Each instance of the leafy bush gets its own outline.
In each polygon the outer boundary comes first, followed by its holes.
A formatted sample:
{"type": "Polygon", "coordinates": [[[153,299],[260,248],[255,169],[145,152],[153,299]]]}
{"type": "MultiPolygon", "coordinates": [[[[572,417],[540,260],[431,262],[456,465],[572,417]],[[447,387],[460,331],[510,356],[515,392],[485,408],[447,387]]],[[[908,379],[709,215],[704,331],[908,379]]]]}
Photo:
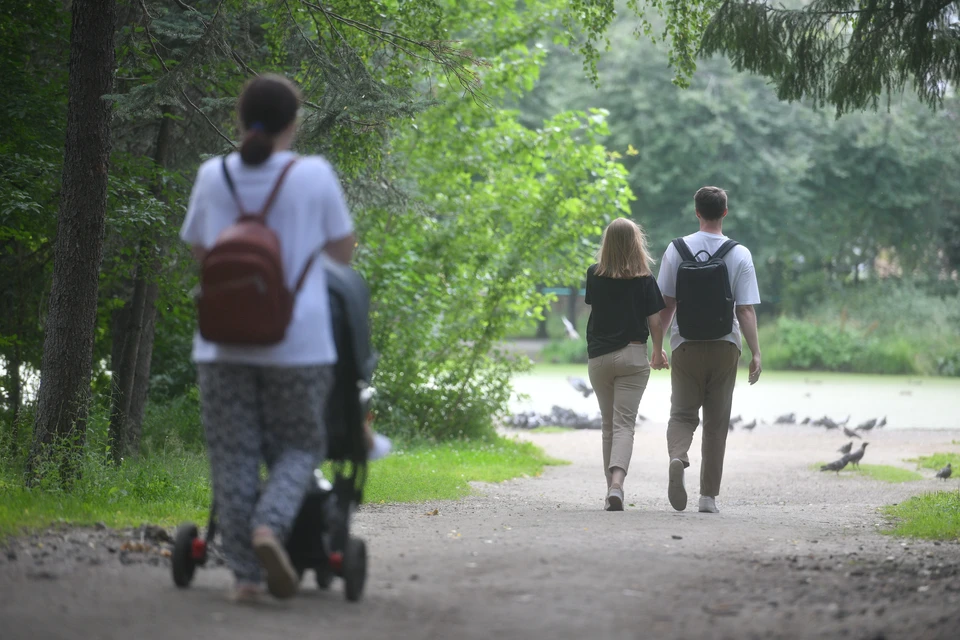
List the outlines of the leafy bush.
{"type": "Polygon", "coordinates": [[[552,341],[545,346],[541,352],[541,359],[545,362],[557,364],[584,364],[588,362],[587,343],[583,340],[579,340],[561,339],[552,341]]]}
{"type": "Polygon", "coordinates": [[[597,140],[607,133],[603,112],[559,114],[536,131],[520,124],[513,112],[469,108],[454,118],[428,112],[397,145],[395,158],[403,158],[403,171],[414,176],[424,196],[415,206],[401,211],[364,210],[357,220],[362,243],[356,263],[371,285],[373,340],[382,357],[374,380],[379,428],[389,435],[441,439],[492,434],[493,420],[507,409],[512,375],[529,367],[529,360],[495,347],[541,316],[551,297],[537,292],[537,285],[547,281],[575,282],[582,278],[607,216],[628,213],[629,192],[623,167],[610,159],[597,140]]]}
{"type": "Polygon", "coordinates": [[[154,454],[164,451],[173,451],[184,450],[194,452],[202,452],[204,445],[204,436],[200,413],[199,388],[194,384],[187,392],[169,399],[150,400],[146,406],[142,430],[141,448],[145,453],[154,454]]]}
{"type": "Polygon", "coordinates": [[[955,377],[960,376],[960,350],[956,350],[951,353],[941,356],[936,359],[937,373],[944,376],[951,376],[955,377]]]}
{"type": "Polygon", "coordinates": [[[773,370],[813,370],[862,373],[902,374],[919,373],[914,347],[903,338],[883,340],[848,326],[844,326],[837,323],[821,324],[781,317],[773,327],[765,328],[761,335],[761,345],[764,355],[764,365],[773,370]]]}

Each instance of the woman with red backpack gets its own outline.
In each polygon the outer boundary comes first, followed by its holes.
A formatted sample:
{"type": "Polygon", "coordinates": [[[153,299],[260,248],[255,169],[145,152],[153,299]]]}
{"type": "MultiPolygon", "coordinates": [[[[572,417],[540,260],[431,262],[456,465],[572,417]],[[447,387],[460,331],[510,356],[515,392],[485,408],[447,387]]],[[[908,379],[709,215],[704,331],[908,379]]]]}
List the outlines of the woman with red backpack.
{"type": "Polygon", "coordinates": [[[324,408],[337,360],[324,269],[313,261],[322,252],[335,261],[349,264],[355,244],[352,223],[337,176],[329,163],[320,156],[298,157],[290,150],[297,126],[301,94],[286,78],[264,75],[247,83],[238,101],[239,120],[244,136],[240,151],[206,161],[198,171],[180,236],[201,263],[199,323],[192,356],[198,367],[202,417],[226,562],[236,577],[235,599],[250,600],[259,594],[264,572],[268,589],[275,598],[292,597],[300,581],[284,547],[315,469],[323,459],[325,449],[324,408]],[[266,462],[270,477],[260,487],[260,462],[266,462]]]}

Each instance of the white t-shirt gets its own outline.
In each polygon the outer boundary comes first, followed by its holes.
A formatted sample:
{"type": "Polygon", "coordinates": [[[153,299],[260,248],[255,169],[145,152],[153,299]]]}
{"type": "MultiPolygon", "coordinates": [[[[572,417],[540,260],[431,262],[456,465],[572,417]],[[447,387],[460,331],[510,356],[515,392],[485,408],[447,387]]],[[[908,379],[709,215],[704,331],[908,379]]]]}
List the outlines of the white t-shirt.
{"type": "MultiPolygon", "coordinates": [[[[287,286],[292,290],[309,256],[329,242],[342,239],[354,230],[337,176],[329,163],[320,156],[300,157],[287,174],[267,217],[267,224],[279,237],[287,286]]],[[[224,362],[268,366],[302,366],[334,364],[337,357],[332,331],[327,285],[322,260],[314,262],[296,299],[292,318],[283,342],[269,346],[238,346],[222,345],[205,341],[197,331],[194,337],[193,358],[197,363],[224,362]]],[[[205,161],[199,169],[180,236],[189,245],[210,249],[220,233],[237,219],[239,211],[225,178],[220,156],[205,161]]],[[[290,150],[273,153],[263,165],[250,167],[243,164],[237,152],[227,156],[227,166],[241,202],[247,211],[253,213],[260,211],[281,170],[294,155],[290,150]]]]}
{"type": "MultiPolygon", "coordinates": [[[[752,305],[761,304],[756,274],[750,251],[742,245],[737,245],[724,257],[736,305],[752,305]]],[[[658,278],[658,285],[663,296],[676,297],[676,287],[677,273],[682,260],[676,248],[671,243],[665,252],[661,262],[658,278]]],[[[730,238],[722,235],[699,231],[683,238],[694,255],[703,250],[712,255],[730,238]]],[[[734,314],[732,332],[720,339],[732,342],[742,351],[740,324],[734,314]]],[[[680,336],[675,314],[672,324],[670,343],[673,351],[686,340],[680,336]]],[[[707,260],[706,256],[700,255],[699,260],[707,260]]]]}

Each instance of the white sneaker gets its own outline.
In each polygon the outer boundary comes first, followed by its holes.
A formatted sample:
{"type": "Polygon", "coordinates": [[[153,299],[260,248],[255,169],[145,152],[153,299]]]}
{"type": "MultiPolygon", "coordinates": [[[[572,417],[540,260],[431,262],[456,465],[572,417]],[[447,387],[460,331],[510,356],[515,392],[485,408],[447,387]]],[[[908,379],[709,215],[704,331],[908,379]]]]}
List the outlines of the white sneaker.
{"type": "Polygon", "coordinates": [[[669,466],[669,473],[668,496],[671,505],[678,511],[682,511],[686,508],[687,500],[687,494],[684,482],[684,469],[683,462],[679,459],[671,459],[669,466]]]}
{"type": "Polygon", "coordinates": [[[716,505],[714,497],[705,496],[701,496],[699,500],[699,512],[704,513],[720,513],[716,505]]]}

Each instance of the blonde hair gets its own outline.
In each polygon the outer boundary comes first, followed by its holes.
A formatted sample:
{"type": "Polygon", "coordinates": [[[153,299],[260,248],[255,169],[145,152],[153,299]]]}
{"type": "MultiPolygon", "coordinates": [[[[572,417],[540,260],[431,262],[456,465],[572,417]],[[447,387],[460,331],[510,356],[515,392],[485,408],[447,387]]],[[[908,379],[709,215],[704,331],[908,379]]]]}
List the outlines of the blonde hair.
{"type": "Polygon", "coordinates": [[[654,262],[649,253],[645,234],[641,226],[629,219],[620,217],[611,222],[604,231],[600,247],[596,255],[598,266],[595,274],[612,278],[626,279],[652,275],[651,266],[654,262]]]}

